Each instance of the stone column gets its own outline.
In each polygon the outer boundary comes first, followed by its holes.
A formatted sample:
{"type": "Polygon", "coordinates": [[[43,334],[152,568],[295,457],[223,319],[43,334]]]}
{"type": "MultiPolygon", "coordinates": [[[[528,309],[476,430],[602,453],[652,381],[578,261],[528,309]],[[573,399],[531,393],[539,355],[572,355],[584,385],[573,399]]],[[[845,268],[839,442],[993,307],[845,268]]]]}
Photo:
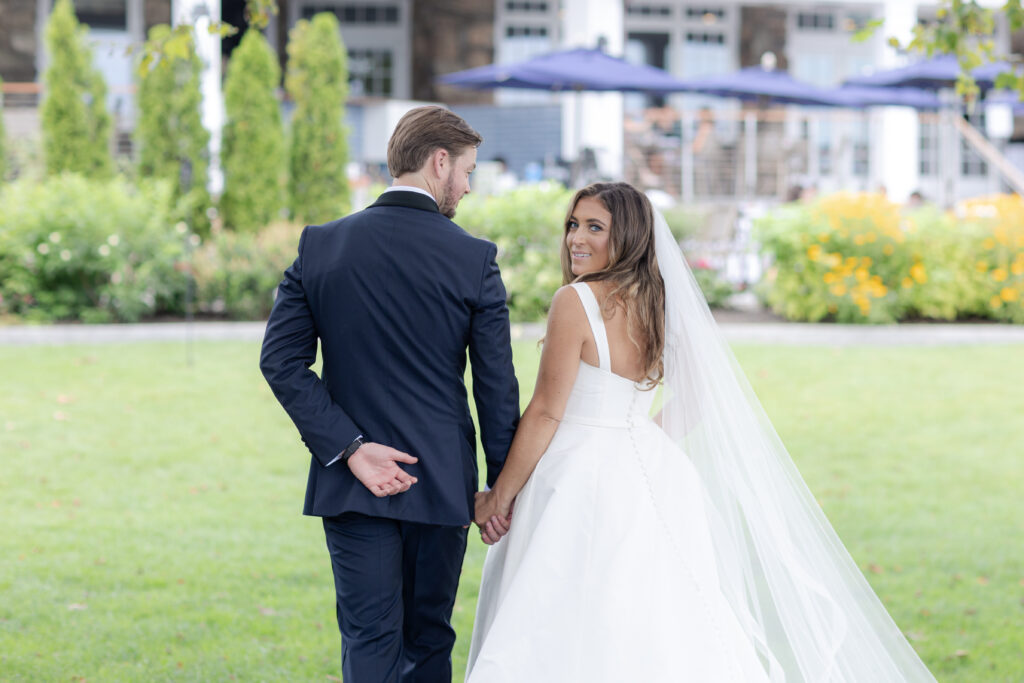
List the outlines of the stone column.
{"type": "MultiPolygon", "coordinates": [[[[875,109],[871,115],[871,176],[875,185],[884,186],[890,199],[903,203],[919,185],[919,124],[916,111],[906,107],[884,107],[875,109]]],[[[884,24],[878,41],[880,46],[877,61],[880,69],[895,68],[908,62],[907,58],[898,54],[883,41],[890,36],[896,36],[902,43],[910,40],[917,18],[917,2],[905,0],[887,0],[884,5],[884,24]]]]}
{"type": "Polygon", "coordinates": [[[221,18],[221,0],[174,0],[172,6],[172,22],[175,27],[184,23],[192,26],[197,53],[202,64],[200,87],[203,101],[201,116],[203,125],[210,133],[210,160],[208,189],[213,194],[219,194],[223,188],[223,174],[220,162],[221,132],[225,117],[223,95],[221,87],[221,52],[220,37],[209,32],[209,26],[221,18]]]}
{"type": "Polygon", "coordinates": [[[36,78],[37,82],[42,83],[44,79],[46,70],[48,66],[48,61],[45,38],[45,32],[50,12],[52,8],[52,0],[36,0],[36,78]]]}
{"type": "Polygon", "coordinates": [[[143,0],[127,0],[126,5],[126,20],[128,33],[132,42],[136,44],[141,44],[147,39],[145,26],[144,5],[143,0]]]}
{"type": "MultiPolygon", "coordinates": [[[[616,180],[622,179],[624,154],[623,129],[624,124],[623,98],[620,93],[584,93],[567,93],[563,95],[562,135],[562,154],[566,159],[577,160],[580,151],[586,146],[594,149],[600,174],[616,180]]],[[[624,13],[622,0],[565,0],[562,24],[563,40],[560,49],[583,47],[594,48],[603,39],[606,53],[618,57],[622,56],[624,47],[624,13]]]]}

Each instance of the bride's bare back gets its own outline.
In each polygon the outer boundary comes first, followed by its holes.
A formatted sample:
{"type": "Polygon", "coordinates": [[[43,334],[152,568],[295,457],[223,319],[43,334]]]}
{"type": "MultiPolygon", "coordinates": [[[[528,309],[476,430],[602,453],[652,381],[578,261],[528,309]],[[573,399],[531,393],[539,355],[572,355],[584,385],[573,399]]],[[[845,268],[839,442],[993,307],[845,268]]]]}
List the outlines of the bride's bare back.
{"type": "MultiPolygon", "coordinates": [[[[637,329],[632,332],[639,347],[629,338],[625,310],[621,304],[610,306],[606,305],[608,295],[612,288],[609,283],[598,281],[585,283],[594,293],[603,314],[611,360],[611,369],[613,373],[639,382],[643,380],[645,375],[641,350],[646,341],[646,335],[637,329]]],[[[594,366],[599,366],[597,347],[592,332],[588,324],[585,329],[585,336],[580,355],[583,361],[594,366]]]]}

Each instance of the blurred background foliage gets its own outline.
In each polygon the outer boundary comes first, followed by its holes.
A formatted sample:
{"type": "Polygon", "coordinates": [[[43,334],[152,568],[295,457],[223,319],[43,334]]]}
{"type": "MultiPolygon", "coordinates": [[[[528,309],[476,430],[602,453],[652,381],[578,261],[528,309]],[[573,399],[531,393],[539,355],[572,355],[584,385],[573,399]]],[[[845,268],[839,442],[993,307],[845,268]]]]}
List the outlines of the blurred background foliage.
{"type": "MultiPolygon", "coordinates": [[[[191,290],[195,313],[225,319],[258,320],[268,316],[281,275],[294,259],[302,224],[280,219],[252,232],[231,230],[216,218],[208,234],[199,235],[181,220],[173,184],[167,180],[89,179],[72,173],[37,180],[25,177],[0,188],[0,316],[30,321],[130,322],[162,316],[180,317],[186,314],[187,294],[191,290]]],[[[507,290],[512,321],[543,320],[554,292],[562,283],[560,252],[564,220],[572,192],[558,184],[526,185],[500,195],[470,195],[460,203],[456,222],[471,234],[493,241],[498,247],[498,261],[507,290]]],[[[734,290],[700,260],[693,270],[712,304],[721,306],[734,290]]],[[[682,236],[686,226],[674,229],[682,236]]]]}
{"type": "Polygon", "coordinates": [[[907,211],[881,195],[837,193],[808,204],[793,204],[778,208],[757,222],[757,235],[764,253],[774,261],[758,288],[764,300],[776,312],[792,320],[811,321],[830,320],[855,323],[886,323],[914,319],[952,320],[973,318],[1022,323],[1024,314],[1024,200],[1015,195],[998,195],[968,200],[947,213],[927,206],[907,211]]]}

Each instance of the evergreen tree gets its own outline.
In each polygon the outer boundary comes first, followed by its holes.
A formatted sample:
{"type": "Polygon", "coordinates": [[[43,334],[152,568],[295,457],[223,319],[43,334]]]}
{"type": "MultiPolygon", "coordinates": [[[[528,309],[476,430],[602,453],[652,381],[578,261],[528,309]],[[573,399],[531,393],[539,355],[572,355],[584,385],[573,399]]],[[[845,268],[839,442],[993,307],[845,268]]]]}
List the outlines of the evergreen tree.
{"type": "MultiPolygon", "coordinates": [[[[139,170],[142,175],[165,179],[171,182],[181,215],[196,232],[205,232],[210,226],[205,210],[211,205],[207,189],[209,158],[209,133],[201,123],[200,63],[190,32],[186,41],[187,49],[184,57],[176,58],[165,57],[142,71],[138,90],[139,120],[136,130],[136,139],[139,149],[139,170]],[[187,163],[188,170],[184,177],[182,169],[187,163]]],[[[159,25],[152,28],[149,35],[151,42],[163,41],[171,33],[168,25],[159,25]]]]}
{"type": "Polygon", "coordinates": [[[85,42],[85,29],[77,21],[71,0],[57,0],[46,27],[46,45],[50,64],[45,74],[46,94],[42,109],[43,145],[47,171],[52,174],[68,171],[95,177],[111,176],[113,166],[110,150],[112,122],[106,107],[106,85],[100,73],[92,64],[92,54],[85,42]]]}
{"type": "Polygon", "coordinates": [[[226,121],[223,134],[222,161],[225,177],[225,186],[220,202],[220,209],[226,225],[239,230],[258,230],[272,221],[285,206],[285,141],[279,102],[275,93],[281,78],[277,57],[260,31],[250,27],[232,55],[225,83],[226,121]]]}
{"type": "Polygon", "coordinates": [[[306,223],[319,223],[339,217],[349,210],[349,191],[346,174],[348,152],[344,118],[344,106],[347,95],[347,56],[341,40],[339,25],[333,14],[322,13],[314,16],[312,21],[299,21],[291,32],[288,48],[289,58],[285,87],[295,104],[291,125],[290,173],[289,182],[290,204],[294,216],[306,223]]]}

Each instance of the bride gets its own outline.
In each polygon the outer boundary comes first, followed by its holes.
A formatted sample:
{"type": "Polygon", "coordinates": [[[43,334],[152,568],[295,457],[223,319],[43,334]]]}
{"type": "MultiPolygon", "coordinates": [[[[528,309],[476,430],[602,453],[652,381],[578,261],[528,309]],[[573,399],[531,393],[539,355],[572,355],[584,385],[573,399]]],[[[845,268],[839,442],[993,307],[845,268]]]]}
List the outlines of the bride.
{"type": "Polygon", "coordinates": [[[536,386],[500,476],[489,491],[478,494],[476,519],[488,549],[466,673],[470,683],[677,681],[853,682],[934,681],[870,588],[809,493],[722,338],[666,224],[642,193],[625,183],[594,184],[579,191],[570,204],[561,251],[564,285],[553,297],[536,386]],[[649,417],[657,397],[663,406],[654,420],[649,417]]]}

